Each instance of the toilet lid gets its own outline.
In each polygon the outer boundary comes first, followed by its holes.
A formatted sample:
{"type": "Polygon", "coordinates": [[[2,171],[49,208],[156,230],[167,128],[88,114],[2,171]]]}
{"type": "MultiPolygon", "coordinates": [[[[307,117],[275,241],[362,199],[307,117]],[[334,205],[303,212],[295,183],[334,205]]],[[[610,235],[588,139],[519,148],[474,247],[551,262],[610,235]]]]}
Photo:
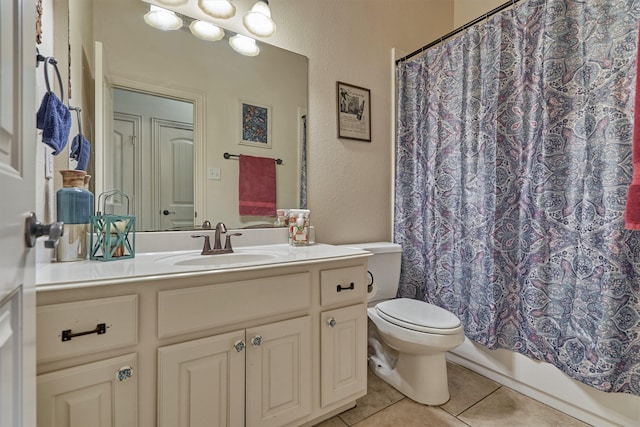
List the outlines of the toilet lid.
{"type": "Polygon", "coordinates": [[[401,327],[422,332],[446,335],[449,334],[457,333],[461,323],[457,316],[440,307],[418,300],[406,298],[398,298],[378,303],[375,307],[378,315],[387,321],[401,327]]]}

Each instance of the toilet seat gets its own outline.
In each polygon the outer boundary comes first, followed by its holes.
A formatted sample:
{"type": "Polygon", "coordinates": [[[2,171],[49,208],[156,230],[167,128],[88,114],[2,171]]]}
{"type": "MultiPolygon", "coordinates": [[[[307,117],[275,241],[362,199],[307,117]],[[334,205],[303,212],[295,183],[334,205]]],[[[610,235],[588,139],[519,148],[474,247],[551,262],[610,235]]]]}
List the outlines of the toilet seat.
{"type": "Polygon", "coordinates": [[[461,324],[460,320],[455,315],[440,307],[418,300],[406,298],[398,298],[378,303],[375,307],[377,314],[386,321],[400,327],[420,332],[444,335],[449,335],[459,333],[461,324]]]}

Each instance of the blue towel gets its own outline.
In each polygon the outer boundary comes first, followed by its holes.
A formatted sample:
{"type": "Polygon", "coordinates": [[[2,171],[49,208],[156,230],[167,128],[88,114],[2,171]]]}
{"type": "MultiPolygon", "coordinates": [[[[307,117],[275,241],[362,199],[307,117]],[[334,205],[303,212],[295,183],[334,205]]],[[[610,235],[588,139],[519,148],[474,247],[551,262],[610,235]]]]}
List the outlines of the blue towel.
{"type": "Polygon", "coordinates": [[[53,91],[48,91],[44,96],[36,116],[37,122],[37,128],[42,130],[42,141],[53,149],[53,155],[58,155],[66,146],[70,131],[71,125],[71,114],[69,110],[53,91]]]}
{"type": "Polygon", "coordinates": [[[71,144],[70,153],[70,158],[77,160],[76,170],[80,170],[87,171],[88,162],[90,157],[90,143],[86,140],[82,134],[77,134],[73,139],[71,144]]]}

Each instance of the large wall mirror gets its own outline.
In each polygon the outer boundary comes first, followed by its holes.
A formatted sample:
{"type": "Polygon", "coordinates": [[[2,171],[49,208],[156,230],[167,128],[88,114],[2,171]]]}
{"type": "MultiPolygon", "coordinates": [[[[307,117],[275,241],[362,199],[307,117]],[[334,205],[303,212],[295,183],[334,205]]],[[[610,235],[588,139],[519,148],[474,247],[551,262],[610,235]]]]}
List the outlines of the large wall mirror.
{"type": "Polygon", "coordinates": [[[229,32],[224,40],[209,43],[197,38],[188,30],[189,18],[185,15],[185,27],[174,31],[160,31],[147,25],[142,17],[149,11],[149,3],[135,0],[69,0],[69,25],[82,26],[82,58],[71,58],[71,62],[81,63],[92,72],[83,72],[83,88],[95,106],[95,157],[93,167],[97,192],[116,188],[130,195],[130,209],[137,216],[137,230],[144,231],[196,228],[208,219],[213,224],[222,220],[230,229],[273,224],[273,217],[240,217],[238,207],[239,166],[237,157],[224,158],[224,153],[282,159],[282,164],[276,166],[277,206],[284,208],[299,208],[301,196],[301,174],[306,163],[303,159],[308,88],[308,58],[258,41],[260,54],[253,57],[243,56],[232,50],[228,43],[229,32]],[[242,104],[259,106],[269,110],[270,138],[268,145],[241,143],[242,104]]]}

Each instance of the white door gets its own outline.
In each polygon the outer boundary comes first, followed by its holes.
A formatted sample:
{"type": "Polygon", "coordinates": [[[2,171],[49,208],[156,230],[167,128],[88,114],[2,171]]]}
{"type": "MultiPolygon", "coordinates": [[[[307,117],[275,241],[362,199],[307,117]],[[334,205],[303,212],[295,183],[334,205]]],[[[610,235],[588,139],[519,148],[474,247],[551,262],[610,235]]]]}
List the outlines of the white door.
{"type": "Polygon", "coordinates": [[[155,166],[156,181],[159,185],[156,189],[157,199],[156,212],[158,220],[159,229],[192,228],[194,224],[193,183],[194,178],[193,167],[193,128],[191,124],[152,118],[153,129],[152,152],[158,155],[155,166]]]}
{"type": "Polygon", "coordinates": [[[26,247],[24,232],[27,213],[35,209],[35,155],[36,149],[35,108],[35,2],[28,0],[1,0],[0,5],[0,26],[2,33],[0,40],[0,374],[0,426],[33,426],[35,422],[35,278],[34,272],[35,252],[26,247]]]}
{"type": "MultiPolygon", "coordinates": [[[[122,191],[130,198],[129,213],[136,215],[136,229],[145,230],[151,229],[149,212],[142,211],[143,201],[146,197],[140,186],[140,179],[136,179],[136,170],[141,170],[139,143],[139,137],[142,118],[140,116],[120,113],[113,113],[113,136],[111,140],[110,154],[105,156],[113,163],[109,170],[113,170],[113,188],[122,191]]],[[[119,206],[115,212],[122,214],[126,213],[127,206],[119,206]]]]}

